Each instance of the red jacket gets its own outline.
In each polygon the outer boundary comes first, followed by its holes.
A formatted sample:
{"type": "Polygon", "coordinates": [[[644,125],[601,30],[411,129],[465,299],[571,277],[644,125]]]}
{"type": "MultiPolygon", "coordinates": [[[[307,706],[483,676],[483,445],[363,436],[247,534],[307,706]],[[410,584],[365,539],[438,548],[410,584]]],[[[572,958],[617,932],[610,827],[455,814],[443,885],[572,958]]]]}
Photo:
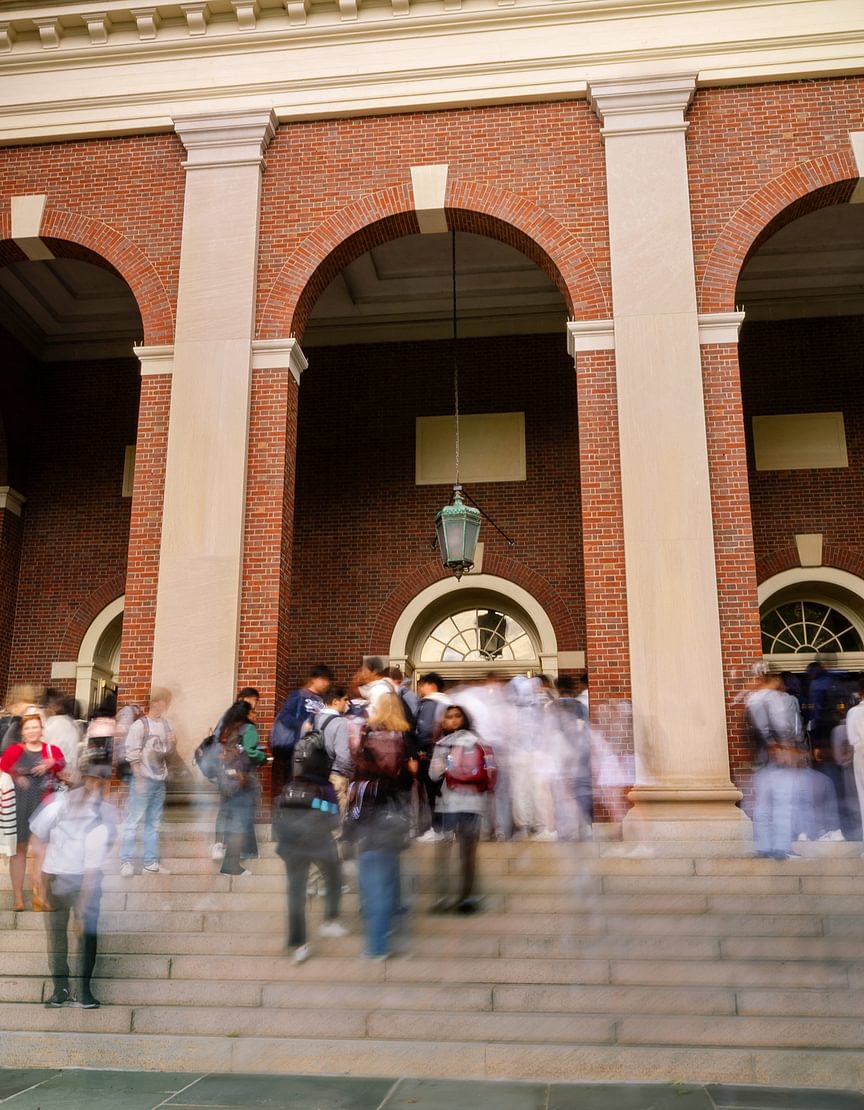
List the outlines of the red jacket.
{"type": "MultiPolygon", "coordinates": [[[[49,759],[53,761],[53,765],[46,774],[47,784],[43,796],[43,800],[53,792],[54,786],[53,776],[58,775],[65,766],[65,758],[59,748],[42,742],[42,760],[49,759]]],[[[0,757],[0,770],[10,774],[14,777],[14,768],[25,749],[25,744],[12,744],[0,757]]]]}

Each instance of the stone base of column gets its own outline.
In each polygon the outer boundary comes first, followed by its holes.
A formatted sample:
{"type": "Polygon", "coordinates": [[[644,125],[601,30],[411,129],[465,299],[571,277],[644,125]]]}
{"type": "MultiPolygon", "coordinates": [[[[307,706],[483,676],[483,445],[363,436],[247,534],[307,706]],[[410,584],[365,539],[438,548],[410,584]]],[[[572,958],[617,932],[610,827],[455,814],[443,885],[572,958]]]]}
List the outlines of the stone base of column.
{"type": "Polygon", "coordinates": [[[752,821],[736,804],[742,797],[741,792],[731,786],[718,789],[682,789],[635,787],[628,796],[633,807],[626,815],[622,823],[622,838],[628,841],[746,841],[752,839],[752,821]]]}

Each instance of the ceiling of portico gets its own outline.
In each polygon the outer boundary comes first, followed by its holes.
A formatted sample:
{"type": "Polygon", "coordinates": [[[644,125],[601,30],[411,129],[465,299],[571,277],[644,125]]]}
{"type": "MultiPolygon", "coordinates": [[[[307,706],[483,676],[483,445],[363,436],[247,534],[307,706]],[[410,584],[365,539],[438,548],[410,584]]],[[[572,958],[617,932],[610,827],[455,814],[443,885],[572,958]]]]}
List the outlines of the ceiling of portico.
{"type": "MultiPolygon", "coordinates": [[[[324,291],[313,310],[303,340],[303,347],[448,338],[452,335],[451,236],[444,234],[407,236],[376,247],[347,266],[324,291]]],[[[142,331],[138,307],[127,285],[115,274],[86,262],[64,258],[45,261],[23,261],[0,269],[0,322],[40,361],[129,356],[142,331]]],[[[751,321],[864,313],[864,204],[826,208],[796,220],[765,242],[742,270],[736,299],[751,321]]],[[[479,235],[457,234],[457,332],[462,337],[564,332],[567,312],[557,287],[530,259],[508,245],[479,235]]]]}

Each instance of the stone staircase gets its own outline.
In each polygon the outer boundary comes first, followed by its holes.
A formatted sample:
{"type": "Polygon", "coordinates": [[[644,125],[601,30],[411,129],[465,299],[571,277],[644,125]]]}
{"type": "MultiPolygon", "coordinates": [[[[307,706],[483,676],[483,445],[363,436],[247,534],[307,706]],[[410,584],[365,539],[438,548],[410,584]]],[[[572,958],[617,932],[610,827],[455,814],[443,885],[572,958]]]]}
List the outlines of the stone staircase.
{"type": "MultiPolygon", "coordinates": [[[[266,842],[249,878],[223,878],[208,856],[213,826],[206,820],[169,823],[164,832],[163,861],[173,874],[121,880],[115,864],[105,878],[100,953],[93,990],[106,1005],[99,1011],[47,1010],[39,1003],[50,993],[42,915],[12,912],[8,875],[0,879],[0,1064],[7,1066],[134,1068],[179,1071],[301,1073],[555,1080],[723,1082],[864,1089],[864,867],[859,844],[804,845],[803,858],[781,862],[731,856],[728,844],[661,844],[645,850],[625,844],[483,844],[479,861],[486,911],[472,918],[427,915],[434,847],[416,844],[403,860],[413,910],[406,953],[381,964],[362,960],[355,894],[344,895],[344,918],[354,931],[344,940],[315,940],[313,959],[299,967],[283,954],[285,899],[284,867],[266,842]]],[[[312,900],[311,930],[320,922],[321,899],[312,900]]]]}

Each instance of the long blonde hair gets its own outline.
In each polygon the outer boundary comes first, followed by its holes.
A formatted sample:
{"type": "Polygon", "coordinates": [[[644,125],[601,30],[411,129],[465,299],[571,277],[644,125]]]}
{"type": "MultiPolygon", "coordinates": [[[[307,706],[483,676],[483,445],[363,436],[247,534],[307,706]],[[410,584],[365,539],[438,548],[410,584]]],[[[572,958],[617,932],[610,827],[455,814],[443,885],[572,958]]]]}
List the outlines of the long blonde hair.
{"type": "Polygon", "coordinates": [[[410,726],[407,721],[402,706],[402,700],[396,693],[382,695],[368,719],[368,727],[374,730],[406,732],[410,731],[410,726]]]}

